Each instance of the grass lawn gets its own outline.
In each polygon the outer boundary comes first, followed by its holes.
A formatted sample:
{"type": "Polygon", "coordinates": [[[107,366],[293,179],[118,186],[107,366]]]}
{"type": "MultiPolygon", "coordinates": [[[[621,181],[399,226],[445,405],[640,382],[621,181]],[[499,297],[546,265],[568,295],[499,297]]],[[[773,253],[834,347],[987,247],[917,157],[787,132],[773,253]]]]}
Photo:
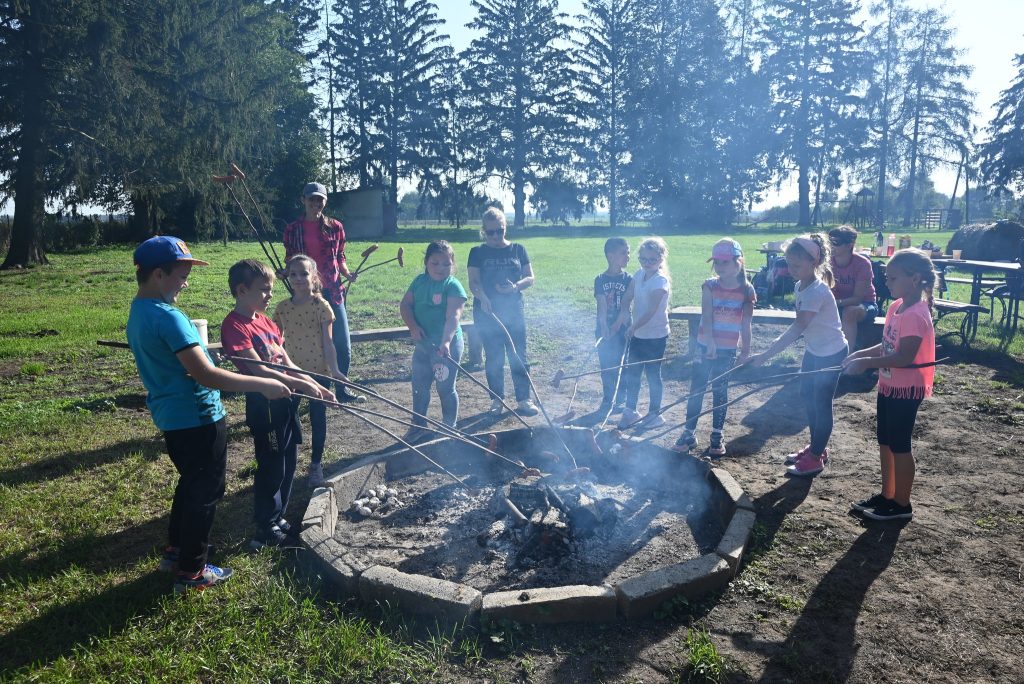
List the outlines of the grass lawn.
{"type": "MultiPolygon", "coordinates": [[[[130,353],[96,346],[96,339],[123,340],[129,302],[135,291],[130,246],[51,255],[51,266],[0,273],[0,644],[0,678],[49,681],[164,680],[191,681],[433,681],[450,668],[472,673],[481,666],[484,636],[411,632],[396,616],[366,612],[321,595],[321,584],[300,560],[276,554],[248,555],[243,550],[250,504],[251,461],[229,477],[229,489],[215,528],[218,556],[238,574],[227,586],[179,601],[168,596],[169,580],[156,571],[157,547],[164,538],[174,476],[159,433],[152,424],[130,353]]],[[[592,280],[605,266],[601,237],[524,237],[538,281],[527,297],[536,354],[545,354],[545,326],[557,326],[565,308],[592,310],[592,280]]],[[[395,242],[382,242],[370,263],[392,257],[400,245],[406,248],[405,270],[391,264],[368,272],[355,286],[349,303],[352,329],[400,325],[397,303],[412,277],[421,270],[422,250],[432,233],[408,229],[395,242]]],[[[219,339],[219,323],[232,305],[226,282],[227,268],[238,259],[262,255],[256,243],[191,244],[194,253],[212,266],[195,269],[179,305],[192,317],[209,319],[211,339],[219,339]]],[[[705,261],[718,234],[668,236],[674,305],[699,303],[699,283],[711,272],[705,261]]],[[[748,268],[761,267],[764,258],[754,251],[763,242],[789,236],[779,232],[753,231],[737,236],[750,255],[748,268]]],[[[228,399],[233,449],[250,449],[239,398],[228,399]]],[[[1005,344],[984,320],[976,348],[1021,354],[1021,338],[1005,344]]],[[[445,235],[454,240],[460,277],[476,234],[469,230],[445,235]]],[[[918,234],[914,238],[947,241],[949,233],[918,234]]],[[[355,242],[348,249],[355,258],[369,243],[355,242]]],[[[368,352],[357,347],[354,362],[357,368],[368,352]]],[[[639,234],[630,236],[634,266],[639,234]]],[[[276,298],[287,295],[279,285],[276,298]]]]}

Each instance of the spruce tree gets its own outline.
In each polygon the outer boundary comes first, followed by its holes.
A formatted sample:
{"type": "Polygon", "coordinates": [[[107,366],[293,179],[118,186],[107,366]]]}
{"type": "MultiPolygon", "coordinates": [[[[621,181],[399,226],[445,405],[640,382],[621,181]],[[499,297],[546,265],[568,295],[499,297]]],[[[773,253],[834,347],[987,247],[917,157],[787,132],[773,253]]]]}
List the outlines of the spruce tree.
{"type": "Polygon", "coordinates": [[[998,101],[996,114],[987,127],[988,139],[980,149],[980,168],[984,178],[997,189],[1008,192],[1013,189],[1019,192],[1024,191],[1024,52],[1015,56],[1017,75],[1009,87],[1002,92],[998,101]]]}
{"type": "Polygon", "coordinates": [[[928,9],[915,14],[916,21],[913,30],[917,43],[911,46],[907,93],[907,108],[910,116],[908,135],[909,166],[904,201],[903,226],[911,225],[914,213],[918,206],[916,189],[919,176],[925,176],[929,165],[942,162],[946,153],[954,151],[958,162],[961,157],[960,152],[970,144],[970,121],[973,114],[973,93],[965,84],[973,69],[961,61],[964,50],[956,48],[952,42],[954,31],[949,25],[949,17],[935,9],[928,9]]]}
{"type": "Polygon", "coordinates": [[[860,47],[861,27],[855,20],[856,6],[849,0],[772,0],[767,5],[764,26],[764,37],[767,51],[763,69],[771,84],[779,153],[784,161],[794,166],[798,177],[799,226],[811,226],[810,187],[812,176],[816,171],[819,180],[827,166],[832,165],[845,148],[858,144],[864,132],[864,122],[858,116],[859,97],[865,77],[865,56],[860,47]]]}
{"type": "Polygon", "coordinates": [[[499,178],[513,193],[514,227],[525,226],[525,202],[528,188],[541,176],[569,164],[577,138],[575,119],[577,104],[576,90],[578,81],[567,51],[571,34],[562,14],[558,13],[556,0],[472,0],[477,13],[469,26],[480,32],[463,54],[465,89],[471,103],[468,112],[471,133],[470,144],[478,156],[478,162],[484,173],[499,178]]]}

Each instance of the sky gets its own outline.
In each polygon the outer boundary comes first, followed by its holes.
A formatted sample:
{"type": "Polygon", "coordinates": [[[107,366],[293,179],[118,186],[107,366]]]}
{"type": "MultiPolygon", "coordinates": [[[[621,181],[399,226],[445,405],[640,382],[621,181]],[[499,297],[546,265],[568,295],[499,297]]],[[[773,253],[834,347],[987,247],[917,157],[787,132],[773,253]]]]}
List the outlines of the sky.
{"type": "MultiPolygon", "coordinates": [[[[968,86],[977,93],[975,123],[981,133],[995,114],[995,105],[1001,92],[1009,86],[1015,75],[1013,61],[1015,54],[1024,53],[1024,0],[955,0],[948,2],[921,0],[907,0],[910,6],[917,9],[937,7],[950,16],[950,25],[956,29],[955,43],[965,50],[964,61],[975,68],[968,86]]],[[[446,32],[450,35],[453,46],[457,51],[467,47],[476,32],[465,27],[475,14],[470,0],[439,0],[439,17],[446,21],[446,32]]],[[[796,181],[792,180],[782,184],[778,192],[770,192],[756,209],[787,203],[797,199],[796,181]]],[[[947,194],[952,192],[955,176],[955,167],[936,171],[932,175],[937,191],[947,194]]],[[[571,16],[583,13],[583,0],[560,0],[558,9],[571,16]]],[[[964,191],[962,182],[958,194],[964,191]]]]}
{"type": "MultiPolygon", "coordinates": [[[[994,106],[1001,92],[1009,86],[1015,75],[1013,59],[1016,54],[1024,53],[1024,0],[954,0],[950,2],[938,2],[934,0],[907,0],[915,8],[939,7],[951,17],[951,25],[957,30],[956,43],[965,50],[964,61],[975,68],[969,84],[976,93],[976,124],[981,132],[996,113],[994,106]]],[[[436,0],[439,15],[446,23],[445,29],[457,51],[465,49],[476,33],[465,26],[475,15],[470,0],[436,0]]],[[[781,185],[778,192],[770,192],[756,209],[795,201],[797,194],[796,182],[792,180],[781,185]]],[[[952,191],[955,175],[955,167],[933,172],[937,192],[948,193],[952,191]]],[[[560,0],[559,7],[562,12],[574,16],[583,12],[583,0],[560,0]]],[[[0,209],[0,213],[13,213],[13,204],[8,202],[0,209]]],[[[512,205],[509,195],[506,204],[512,205]]],[[[491,192],[503,192],[495,188],[491,192]]]]}

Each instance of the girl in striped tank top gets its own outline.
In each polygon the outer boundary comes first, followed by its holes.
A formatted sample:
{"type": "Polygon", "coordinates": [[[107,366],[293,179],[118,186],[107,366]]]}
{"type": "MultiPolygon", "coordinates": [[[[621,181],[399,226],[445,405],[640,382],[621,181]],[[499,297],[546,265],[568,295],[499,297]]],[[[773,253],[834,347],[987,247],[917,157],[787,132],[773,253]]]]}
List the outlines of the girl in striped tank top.
{"type": "MultiPolygon", "coordinates": [[[[746,359],[750,351],[752,313],[756,297],[754,289],[746,279],[742,251],[738,242],[724,237],[713,246],[711,260],[716,275],[702,284],[702,314],[699,327],[684,431],[673,447],[676,451],[687,453],[698,446],[695,432],[710,378],[718,378],[736,363],[738,351],[740,363],[746,359]]],[[[723,430],[726,416],[728,397],[728,380],[723,378],[712,383],[713,412],[708,454],[714,457],[725,455],[723,430]]]]}

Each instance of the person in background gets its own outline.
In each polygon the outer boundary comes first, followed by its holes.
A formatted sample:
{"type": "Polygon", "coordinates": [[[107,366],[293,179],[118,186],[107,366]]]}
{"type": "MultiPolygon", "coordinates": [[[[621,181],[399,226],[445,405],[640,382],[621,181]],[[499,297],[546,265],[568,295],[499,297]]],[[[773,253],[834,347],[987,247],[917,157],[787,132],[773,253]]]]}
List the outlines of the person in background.
{"type": "Polygon", "coordinates": [[[828,234],[831,249],[830,264],[835,283],[831,289],[839,311],[842,327],[850,349],[856,349],[857,333],[859,322],[866,320],[873,321],[878,314],[871,261],[854,251],[858,233],[853,227],[845,225],[830,230],[828,234]]]}
{"type": "Polygon", "coordinates": [[[827,446],[834,426],[833,401],[841,371],[840,365],[849,352],[841,326],[837,307],[830,288],[834,284],[829,267],[829,250],[825,235],[817,234],[797,236],[783,245],[791,274],[796,281],[794,306],[796,314],[795,322],[762,353],[748,357],[747,363],[754,366],[761,365],[803,336],[806,345],[801,368],[801,396],[807,412],[810,443],[799,451],[787,455],[787,475],[812,477],[822,472],[829,459],[827,446]]]}
{"type": "Polygon", "coordinates": [[[622,238],[615,237],[607,239],[603,248],[608,268],[594,279],[594,295],[597,305],[596,328],[595,334],[598,341],[597,353],[600,365],[603,396],[598,412],[606,416],[610,412],[622,412],[625,399],[625,387],[620,378],[625,346],[625,328],[623,324],[615,325],[622,311],[622,301],[632,280],[632,276],[624,270],[630,260],[630,249],[627,241],[622,238]]]}
{"type": "MultiPolygon", "coordinates": [[[[299,254],[290,258],[286,265],[287,276],[294,295],[278,303],[272,318],[282,333],[285,350],[294,363],[304,370],[331,377],[343,383],[349,379],[338,369],[336,349],[333,342],[334,312],[321,295],[321,286],[315,261],[306,255],[299,254]]],[[[326,405],[312,400],[309,405],[309,414],[312,437],[309,482],[312,486],[321,486],[324,482],[322,461],[325,449],[327,428],[326,405]]],[[[316,381],[326,387],[325,382],[316,381]]]]}
{"type": "Polygon", "coordinates": [[[458,420],[459,399],[456,389],[459,361],[462,355],[464,343],[460,322],[467,295],[461,283],[454,277],[455,255],[453,248],[445,240],[436,240],[427,245],[424,258],[424,271],[412,281],[400,304],[400,312],[416,345],[413,353],[411,375],[412,389],[413,427],[406,435],[406,442],[422,438],[427,424],[424,418],[429,408],[431,386],[435,384],[441,408],[441,422],[454,428],[458,420]]]}
{"type": "MultiPolygon", "coordinates": [[[[254,441],[254,454],[257,466],[253,484],[255,533],[249,544],[251,549],[258,550],[266,546],[286,546],[292,529],[284,516],[289,502],[297,461],[298,445],[301,439],[296,398],[269,400],[261,394],[246,392],[246,421],[254,441]]],[[[271,300],[275,275],[269,267],[255,259],[245,259],[233,265],[228,272],[229,288],[235,300],[235,307],[224,319],[221,329],[223,351],[233,356],[274,363],[300,370],[291,360],[284,348],[280,329],[264,314],[271,300]]],[[[295,393],[330,401],[336,400],[332,393],[298,372],[275,370],[262,365],[236,361],[236,365],[243,374],[274,379],[286,385],[295,393]]]]}
{"type": "MultiPolygon", "coordinates": [[[[475,329],[479,334],[485,353],[485,371],[488,387],[498,397],[504,397],[504,365],[507,353],[517,404],[516,413],[525,416],[536,416],[539,411],[531,399],[526,352],[527,341],[524,302],[522,292],[534,284],[534,274],[525,246],[506,240],[507,225],[504,213],[493,206],[484,213],[480,232],[484,243],[471,249],[468,258],[468,275],[470,290],[474,296],[473,308],[475,329]],[[499,322],[506,328],[508,337],[501,328],[499,322]]],[[[490,406],[491,413],[501,413],[503,409],[502,401],[495,397],[490,406]]]]}
{"type": "Polygon", "coordinates": [[[192,266],[208,266],[207,262],[193,258],[185,242],[173,236],[157,236],[140,244],[134,254],[138,291],[132,303],[125,332],[147,394],[147,403],[156,426],[163,432],[169,456],[179,475],[171,506],[168,539],[159,568],[174,573],[174,593],[204,589],[231,578],[232,570],[207,563],[210,534],[217,506],[224,494],[227,457],[227,420],[218,390],[259,392],[265,400],[286,400],[292,391],[276,379],[244,376],[215,367],[194,324],[175,305],[180,294],[187,286],[192,266]]]}
{"type": "Polygon", "coordinates": [[[869,368],[879,368],[876,429],[881,465],[881,492],[852,505],[852,509],[874,520],[909,520],[914,516],[910,499],[916,468],[912,447],[912,434],[922,400],[932,395],[935,357],[935,337],[930,308],[937,277],[930,259],[924,252],[914,249],[905,249],[896,252],[889,260],[886,269],[886,281],[894,299],[888,309],[881,343],[850,355],[843,363],[845,373],[858,374],[869,368]]]}
{"type": "MultiPolygon", "coordinates": [[[[354,282],[357,276],[349,271],[345,253],[346,236],[342,222],[326,216],[323,212],[327,204],[327,192],[324,185],[312,181],[304,186],[301,198],[304,211],[301,217],[286,226],[283,238],[286,262],[298,254],[309,255],[316,264],[323,290],[322,295],[332,309],[334,316],[332,338],[337,354],[337,365],[343,375],[348,376],[351,362],[351,343],[345,297],[345,280],[354,282]]],[[[337,395],[340,402],[365,402],[365,397],[352,393],[343,386],[339,386],[337,395]]],[[[282,277],[287,274],[277,274],[282,277]]]]}
{"type": "Polygon", "coordinates": [[[751,336],[751,324],[756,295],[753,287],[746,279],[742,249],[739,243],[729,238],[722,238],[713,247],[711,256],[715,277],[705,280],[702,286],[702,312],[691,380],[685,427],[673,448],[686,454],[699,445],[695,433],[709,379],[715,379],[712,385],[712,429],[710,434],[708,454],[715,458],[725,454],[723,431],[727,412],[728,392],[728,379],[720,377],[733,368],[739,350],[739,362],[743,363],[749,355],[751,336]]]}
{"type": "Polygon", "coordinates": [[[664,425],[666,419],[660,414],[663,395],[661,368],[669,333],[668,309],[671,296],[671,278],[667,262],[669,248],[661,237],[651,237],[642,241],[637,251],[641,268],[634,274],[622,303],[622,312],[613,327],[623,325],[631,316],[632,320],[625,333],[629,347],[627,364],[623,372],[623,381],[626,386],[626,399],[619,426],[623,428],[637,426],[647,429],[664,425]],[[642,375],[646,375],[649,388],[648,413],[642,417],[637,410],[642,375]]]}

